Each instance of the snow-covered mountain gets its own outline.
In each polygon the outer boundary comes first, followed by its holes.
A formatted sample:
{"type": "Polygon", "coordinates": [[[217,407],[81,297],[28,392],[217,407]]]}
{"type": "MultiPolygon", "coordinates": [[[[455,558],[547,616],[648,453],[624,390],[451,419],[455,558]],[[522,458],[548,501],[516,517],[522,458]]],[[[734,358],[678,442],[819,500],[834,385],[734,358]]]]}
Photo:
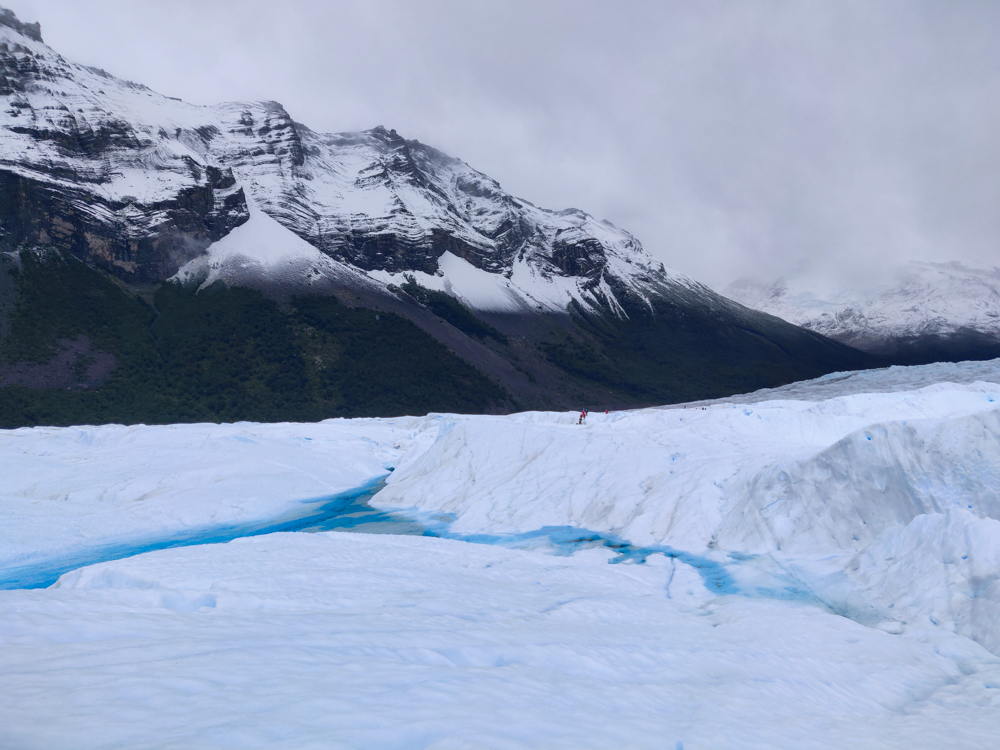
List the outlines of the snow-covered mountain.
{"type": "MultiPolygon", "coordinates": [[[[160,313],[153,296],[170,279],[190,290],[249,287],[284,305],[269,312],[279,340],[296,340],[297,352],[272,356],[300,358],[300,387],[337,395],[319,384],[327,365],[353,346],[354,334],[325,316],[330,352],[308,351],[319,317],[294,311],[291,300],[304,296],[332,297],[351,308],[394,314],[419,328],[384,350],[431,351],[426,336],[445,346],[434,366],[457,374],[466,365],[441,363],[453,356],[470,364],[508,395],[486,399],[493,409],[584,404],[636,405],[716,395],[874,364],[870,357],[740,305],[654,259],[631,234],[576,209],[549,211],[506,193],[496,181],[455,158],[382,127],[356,133],[320,134],[299,123],[276,101],[194,106],[65,58],[42,42],[40,29],[3,12],[0,26],[0,268],[23,265],[23,253],[74,259],[149,297],[130,307],[131,325],[148,328],[160,313]]],[[[106,336],[101,322],[127,313],[91,307],[66,324],[23,325],[6,353],[0,336],[0,387],[14,382],[10,369],[74,342],[81,352],[99,352],[88,341],[106,336]],[[46,341],[27,340],[45,330],[46,341]]],[[[0,287],[0,332],[10,320],[45,316],[43,300],[87,286],[96,301],[114,295],[77,267],[73,281],[45,281],[44,261],[31,266],[40,278],[0,287]],[[26,283],[48,291],[18,298],[26,283]]],[[[166,340],[164,330],[118,336],[118,355],[164,363],[177,349],[152,354],[149,346],[166,340]]],[[[203,385],[197,393],[246,391],[247,378],[203,385]]],[[[44,382],[73,382],[69,354],[64,368],[44,382]]],[[[221,337],[227,343],[265,329],[252,327],[221,337]]],[[[467,391],[492,392],[495,386],[466,379],[467,391]]],[[[262,349],[255,344],[239,353],[257,362],[262,349]]],[[[421,400],[401,409],[443,408],[421,400]]],[[[194,325],[180,312],[171,325],[194,325]]],[[[198,355],[190,354],[177,366],[186,368],[198,355]]]]}
{"type": "Polygon", "coordinates": [[[777,316],[826,336],[866,351],[893,356],[918,356],[925,351],[933,359],[948,358],[949,350],[955,357],[984,358],[1000,353],[1000,268],[974,268],[955,262],[945,263],[911,262],[900,268],[892,281],[867,289],[847,288],[815,292],[804,280],[784,279],[768,284],[745,280],[736,281],[722,291],[725,295],[749,307],[777,316]]]}
{"type": "MultiPolygon", "coordinates": [[[[162,281],[249,218],[251,203],[324,254],[385,285],[402,282],[404,274],[415,274],[422,284],[453,293],[475,308],[502,311],[565,310],[571,300],[620,312],[617,296],[624,291],[643,296],[665,284],[695,284],[651,258],[630,234],[577,210],[547,211],[510,195],[495,181],[461,161],[382,127],[359,133],[321,135],[298,123],[277,102],[229,103],[217,106],[193,106],[89,67],[70,62],[43,43],[36,25],[29,32],[10,14],[0,17],[0,162],[7,195],[22,189],[45,208],[22,223],[3,221],[7,245],[67,242],[78,256],[94,260],[129,281],[162,281]]],[[[215,276],[226,276],[225,261],[216,261],[215,276]]]]}

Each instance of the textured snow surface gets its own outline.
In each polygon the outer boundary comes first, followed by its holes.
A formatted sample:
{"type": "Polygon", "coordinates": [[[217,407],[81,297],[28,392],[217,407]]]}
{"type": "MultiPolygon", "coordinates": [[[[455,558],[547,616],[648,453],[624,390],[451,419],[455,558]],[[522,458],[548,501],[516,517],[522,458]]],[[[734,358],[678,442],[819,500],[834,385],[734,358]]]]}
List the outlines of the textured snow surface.
{"type": "Polygon", "coordinates": [[[969,267],[956,262],[948,263],[913,262],[899,269],[891,282],[870,288],[815,289],[805,280],[781,280],[770,285],[744,281],[736,282],[722,291],[725,295],[747,306],[776,316],[833,338],[853,337],[857,340],[953,333],[966,328],[1000,336],[1000,268],[985,269],[969,267]]]}
{"type": "Polygon", "coordinates": [[[205,527],[268,519],[294,510],[303,503],[347,491],[388,472],[399,452],[392,446],[405,432],[406,420],[374,420],[329,421],[317,424],[124,426],[19,429],[0,432],[0,525],[5,530],[0,543],[0,569],[47,560],[107,544],[154,538],[205,527]]]}
{"type": "Polygon", "coordinates": [[[493,535],[567,526],[601,532],[647,548],[646,563],[624,560],[605,547],[565,556],[452,539],[335,533],[278,534],[149,553],[74,570],[49,589],[0,591],[0,747],[376,747],[992,748],[1000,707],[1000,360],[836,375],[727,401],[590,416],[584,426],[562,413],[330,421],[318,424],[39,428],[0,432],[0,567],[8,569],[110,542],[128,542],[238,521],[278,517],[394,471],[372,504],[419,518],[447,519],[449,535],[493,535]],[[703,580],[710,565],[725,573],[727,585],[713,588],[703,580]]]}
{"type": "Polygon", "coordinates": [[[695,572],[683,564],[657,555],[644,565],[607,565],[608,554],[595,551],[560,557],[438,539],[332,534],[284,534],[149,554],[68,574],[51,590],[2,592],[0,668],[0,734],[8,747],[389,748],[765,748],[992,748],[1000,715],[1000,663],[975,643],[937,630],[899,638],[802,604],[705,595],[695,572]]]}
{"type": "MultiPolygon", "coordinates": [[[[616,533],[639,544],[664,543],[686,549],[701,549],[722,538],[726,549],[762,551],[798,544],[811,549],[833,550],[867,543],[902,511],[904,499],[891,496],[897,488],[911,505],[949,465],[953,473],[941,475],[956,503],[975,496],[988,514],[1000,513],[991,484],[1000,461],[1000,443],[990,441],[1000,418],[1000,385],[939,385],[902,393],[853,395],[815,403],[800,401],[719,404],[703,408],[634,411],[610,415],[594,414],[579,428],[575,415],[532,413],[510,417],[448,417],[438,420],[436,438],[424,453],[409,452],[373,502],[380,506],[414,507],[456,514],[454,530],[462,532],[521,532],[544,526],[569,525],[616,533]],[[836,499],[829,498],[824,472],[844,472],[842,489],[836,499]],[[811,515],[814,503],[822,514],[848,512],[848,517],[820,525],[811,515]],[[839,506],[848,503],[875,505],[865,517],[839,506]],[[789,511],[808,516],[786,530],[783,525],[789,511]],[[882,470],[900,472],[884,481],[867,473],[882,470]],[[963,479],[962,494],[955,494],[953,477],[963,479]],[[867,494],[878,491],[879,503],[872,503],[867,494]],[[854,487],[860,496],[848,501],[854,487]]],[[[937,505],[913,505],[910,516],[937,505]]]]}

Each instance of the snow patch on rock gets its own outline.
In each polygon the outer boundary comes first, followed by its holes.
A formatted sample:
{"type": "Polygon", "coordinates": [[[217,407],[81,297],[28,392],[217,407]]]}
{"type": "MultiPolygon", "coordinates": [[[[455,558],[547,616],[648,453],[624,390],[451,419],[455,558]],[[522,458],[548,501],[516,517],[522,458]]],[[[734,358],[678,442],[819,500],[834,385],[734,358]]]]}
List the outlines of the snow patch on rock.
{"type": "Polygon", "coordinates": [[[218,281],[231,285],[253,286],[263,281],[291,287],[314,284],[323,279],[337,279],[360,283],[363,277],[354,269],[327,256],[259,209],[249,201],[250,217],[248,221],[235,228],[220,240],[210,245],[204,254],[187,263],[170,279],[184,283],[197,283],[200,290],[218,281]]]}

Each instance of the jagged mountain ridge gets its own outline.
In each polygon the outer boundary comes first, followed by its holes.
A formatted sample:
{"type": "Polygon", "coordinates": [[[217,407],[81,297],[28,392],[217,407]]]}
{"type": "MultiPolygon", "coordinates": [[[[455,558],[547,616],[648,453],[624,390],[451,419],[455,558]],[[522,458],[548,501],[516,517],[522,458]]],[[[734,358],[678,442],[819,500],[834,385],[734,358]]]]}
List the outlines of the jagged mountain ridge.
{"type": "Polygon", "coordinates": [[[875,359],[732,301],[654,260],[630,234],[579,210],[547,211],[504,192],[495,181],[454,158],[381,127],[358,133],[322,135],[298,123],[276,101],[195,106],[63,58],[10,15],[0,15],[0,255],[0,267],[20,280],[0,289],[0,346],[0,387],[24,388],[22,358],[69,360],[60,350],[80,352],[70,370],[47,379],[118,396],[39,396],[18,392],[4,425],[56,420],[311,419],[333,414],[356,415],[467,409],[563,408],[584,405],[628,406],[718,396],[879,363],[875,359]],[[105,349],[124,362],[103,385],[77,377],[105,349]],[[385,334],[375,351],[394,360],[388,380],[360,343],[385,334]],[[222,287],[257,290],[264,297],[216,293],[222,287]],[[108,315],[126,316],[116,332],[107,328],[108,315]],[[94,273],[114,277],[132,300],[94,273]],[[201,362],[219,361],[216,376],[201,362]]]}
{"type": "Polygon", "coordinates": [[[159,282],[248,218],[247,199],[327,255],[363,271],[397,275],[408,272],[441,277],[441,257],[505,278],[507,308],[565,309],[570,299],[620,310],[613,287],[640,294],[666,283],[695,283],[652,259],[630,234],[577,210],[545,211],[505,193],[496,182],[457,159],[380,127],[362,133],[321,135],[296,122],[277,102],[189,105],[101,71],[67,61],[36,37],[25,37],[14,23],[0,26],[2,62],[0,93],[8,101],[0,117],[4,135],[0,152],[7,195],[28,192],[54,207],[43,220],[4,226],[7,245],[63,244],[131,282],[159,282]]]}
{"type": "Polygon", "coordinates": [[[939,360],[986,359],[1000,355],[1000,268],[972,268],[961,263],[911,262],[899,267],[891,280],[867,289],[846,287],[822,293],[811,291],[803,280],[781,279],[770,285],[743,279],[722,290],[726,295],[744,304],[863,350],[916,364],[939,360]]]}

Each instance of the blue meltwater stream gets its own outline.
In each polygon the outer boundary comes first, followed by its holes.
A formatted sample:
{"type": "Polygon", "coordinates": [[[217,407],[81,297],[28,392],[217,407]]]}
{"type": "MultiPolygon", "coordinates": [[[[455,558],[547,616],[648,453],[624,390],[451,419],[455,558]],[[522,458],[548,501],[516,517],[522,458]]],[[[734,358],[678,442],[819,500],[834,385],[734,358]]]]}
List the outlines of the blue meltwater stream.
{"type": "Polygon", "coordinates": [[[566,556],[583,549],[604,547],[617,554],[610,562],[643,563],[649,555],[662,554],[690,565],[698,571],[709,591],[721,594],[740,593],[723,565],[708,559],[664,546],[639,547],[612,535],[566,526],[546,527],[526,533],[493,535],[481,534],[462,535],[449,531],[453,517],[446,515],[428,515],[417,518],[372,508],[368,502],[385,484],[384,476],[361,487],[310,503],[308,512],[287,515],[265,522],[205,527],[162,537],[139,539],[99,546],[29,564],[0,570],[0,589],[28,589],[49,587],[64,573],[89,565],[128,557],[156,550],[196,545],[228,542],[234,539],[280,532],[301,532],[310,533],[332,531],[427,536],[520,549],[534,549],[566,556]]]}

